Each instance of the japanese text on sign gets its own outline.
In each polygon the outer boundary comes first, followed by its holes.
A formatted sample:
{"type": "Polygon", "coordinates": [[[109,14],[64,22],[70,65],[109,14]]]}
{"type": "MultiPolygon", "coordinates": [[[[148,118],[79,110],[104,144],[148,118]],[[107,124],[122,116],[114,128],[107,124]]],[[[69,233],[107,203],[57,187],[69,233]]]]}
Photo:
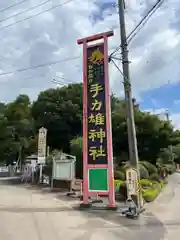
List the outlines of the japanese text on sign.
{"type": "Polygon", "coordinates": [[[107,146],[106,125],[106,121],[105,90],[105,85],[104,62],[104,45],[103,44],[87,48],[87,73],[88,87],[87,91],[88,99],[88,164],[107,164],[107,146]]]}
{"type": "Polygon", "coordinates": [[[138,194],[137,193],[137,171],[134,169],[127,169],[126,174],[127,190],[128,197],[129,196],[138,194]]]}
{"type": "Polygon", "coordinates": [[[47,133],[47,129],[43,128],[42,128],[40,129],[39,130],[38,145],[38,162],[41,163],[45,163],[46,151],[46,141],[47,133]]]}

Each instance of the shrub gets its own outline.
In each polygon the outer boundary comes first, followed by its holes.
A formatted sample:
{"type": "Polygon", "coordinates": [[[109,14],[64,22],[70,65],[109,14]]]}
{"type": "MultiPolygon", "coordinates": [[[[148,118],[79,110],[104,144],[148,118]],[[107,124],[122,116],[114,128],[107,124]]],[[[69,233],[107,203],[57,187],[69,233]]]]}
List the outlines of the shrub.
{"type": "Polygon", "coordinates": [[[120,185],[124,182],[121,180],[114,180],[114,185],[116,193],[118,190],[119,192],[119,189],[120,185]]]}
{"type": "Polygon", "coordinates": [[[117,166],[115,169],[115,171],[119,171],[124,173],[125,174],[126,173],[126,169],[122,166],[117,166]]]}
{"type": "Polygon", "coordinates": [[[139,164],[140,178],[143,179],[149,179],[149,175],[148,171],[143,165],[139,164]]]}
{"type": "Polygon", "coordinates": [[[125,173],[124,173],[120,171],[115,171],[114,174],[114,179],[116,180],[120,180],[124,181],[125,179],[125,173]]]}
{"type": "Polygon", "coordinates": [[[83,157],[82,150],[83,152],[82,147],[82,137],[77,137],[72,140],[70,144],[71,152],[72,155],[76,156],[76,168],[75,166],[76,172],[76,178],[78,178],[82,179],[83,175],[83,157]]]}
{"type": "Polygon", "coordinates": [[[125,182],[121,184],[120,183],[119,192],[119,193],[124,201],[127,200],[127,187],[125,182]]]}
{"type": "Polygon", "coordinates": [[[152,164],[151,163],[146,161],[143,161],[139,163],[144,166],[148,171],[149,175],[151,175],[155,173],[157,174],[158,172],[157,168],[152,164]]]}
{"type": "MultiPolygon", "coordinates": [[[[147,169],[140,163],[139,166],[140,178],[143,179],[148,179],[149,178],[149,174],[147,169]]],[[[125,165],[125,169],[127,169],[131,167],[129,162],[128,161],[125,165]]]]}
{"type": "Polygon", "coordinates": [[[175,166],[169,164],[167,165],[166,165],[168,173],[168,174],[172,175],[170,174],[173,174],[176,170],[175,166]]]}
{"type": "Polygon", "coordinates": [[[144,188],[148,187],[152,187],[152,182],[150,180],[146,179],[141,179],[140,182],[141,187],[144,188]]]}
{"type": "Polygon", "coordinates": [[[162,189],[165,183],[163,180],[160,180],[160,185],[162,189]]]}
{"type": "Polygon", "coordinates": [[[158,174],[155,173],[151,175],[149,179],[153,181],[159,182],[160,180],[160,178],[158,174]]]}
{"type": "Polygon", "coordinates": [[[150,189],[143,190],[143,197],[146,202],[151,202],[156,199],[156,198],[159,194],[161,192],[161,188],[159,184],[156,184],[150,189]]]}

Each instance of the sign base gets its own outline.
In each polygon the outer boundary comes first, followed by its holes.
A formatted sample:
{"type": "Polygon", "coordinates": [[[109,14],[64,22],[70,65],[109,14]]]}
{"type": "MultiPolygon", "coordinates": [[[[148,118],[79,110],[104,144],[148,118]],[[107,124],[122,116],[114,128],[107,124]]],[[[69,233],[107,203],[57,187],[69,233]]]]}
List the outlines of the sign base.
{"type": "Polygon", "coordinates": [[[89,209],[93,206],[92,205],[91,203],[86,204],[82,203],[80,205],[80,209],[89,209]]]}

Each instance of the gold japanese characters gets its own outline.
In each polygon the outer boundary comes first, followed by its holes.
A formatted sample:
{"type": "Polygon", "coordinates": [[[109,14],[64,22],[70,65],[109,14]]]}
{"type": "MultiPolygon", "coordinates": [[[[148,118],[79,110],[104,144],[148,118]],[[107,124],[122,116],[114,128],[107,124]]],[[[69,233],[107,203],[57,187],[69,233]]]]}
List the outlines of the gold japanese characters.
{"type": "Polygon", "coordinates": [[[95,49],[90,49],[91,53],[89,58],[88,56],[88,64],[87,68],[88,70],[87,74],[88,78],[88,160],[89,164],[107,164],[107,147],[106,132],[105,99],[105,90],[104,67],[104,56],[99,47],[92,47],[95,49]]]}

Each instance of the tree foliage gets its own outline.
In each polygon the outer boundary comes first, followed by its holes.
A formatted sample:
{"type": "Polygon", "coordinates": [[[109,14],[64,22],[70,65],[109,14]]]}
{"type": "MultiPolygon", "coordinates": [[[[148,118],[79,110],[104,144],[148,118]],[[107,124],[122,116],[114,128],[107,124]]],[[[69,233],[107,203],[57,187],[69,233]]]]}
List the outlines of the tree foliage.
{"type": "Polygon", "coordinates": [[[33,119],[31,115],[31,107],[29,97],[26,95],[19,95],[15,100],[15,101],[8,104],[3,108],[3,115],[1,116],[0,123],[1,132],[0,147],[0,151],[1,161],[5,161],[8,163],[15,161],[21,156],[22,157],[27,153],[25,152],[29,153],[28,149],[31,145],[33,141],[34,134],[34,130],[33,119]]]}
{"type": "MultiPolygon", "coordinates": [[[[48,135],[47,144],[53,149],[58,149],[78,156],[82,160],[82,104],[82,84],[70,84],[60,88],[54,89],[50,89],[40,92],[37,100],[31,104],[28,95],[19,95],[13,102],[6,104],[0,102],[0,161],[8,160],[6,158],[17,158],[20,154],[23,159],[28,153],[37,152],[37,139],[38,129],[43,126],[48,129],[48,135]]],[[[174,131],[173,127],[170,122],[160,120],[154,115],[148,113],[142,112],[134,99],[133,99],[139,158],[142,162],[142,167],[144,161],[155,164],[162,153],[162,149],[168,149],[168,145],[172,145],[177,159],[180,159],[180,131],[174,131]]],[[[128,139],[126,119],[126,106],[125,101],[120,99],[112,94],[111,99],[112,127],[113,147],[113,156],[117,159],[116,163],[120,165],[121,161],[128,161],[128,139]]],[[[150,171],[153,171],[152,166],[150,171]]]]}
{"type": "Polygon", "coordinates": [[[48,129],[48,144],[54,148],[62,149],[67,152],[71,151],[70,150],[70,142],[72,139],[74,137],[82,134],[82,84],[71,84],[62,88],[54,89],[49,89],[39,94],[37,101],[34,102],[32,109],[32,113],[34,118],[36,122],[36,127],[38,128],[43,126],[48,129]]]}

